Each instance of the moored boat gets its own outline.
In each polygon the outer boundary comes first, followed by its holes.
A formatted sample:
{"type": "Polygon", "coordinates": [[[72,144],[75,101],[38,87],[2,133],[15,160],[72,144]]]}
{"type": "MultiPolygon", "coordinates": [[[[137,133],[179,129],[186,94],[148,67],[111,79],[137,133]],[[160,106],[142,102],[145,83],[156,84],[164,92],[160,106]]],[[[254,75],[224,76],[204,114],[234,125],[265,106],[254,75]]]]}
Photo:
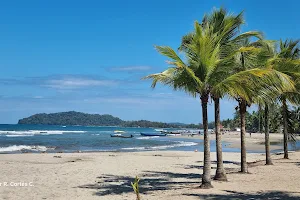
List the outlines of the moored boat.
{"type": "Polygon", "coordinates": [[[181,135],[181,132],[174,132],[170,131],[172,132],[163,132],[169,135],[181,135]]]}
{"type": "Polygon", "coordinates": [[[47,133],[47,131],[42,131],[39,133],[43,134],[47,133]]]}
{"type": "Polygon", "coordinates": [[[113,137],[126,138],[132,138],[135,136],[131,135],[127,135],[117,134],[112,134],[109,136],[113,137]]]}
{"type": "Polygon", "coordinates": [[[168,134],[162,133],[139,133],[143,136],[165,136],[168,134]]]}

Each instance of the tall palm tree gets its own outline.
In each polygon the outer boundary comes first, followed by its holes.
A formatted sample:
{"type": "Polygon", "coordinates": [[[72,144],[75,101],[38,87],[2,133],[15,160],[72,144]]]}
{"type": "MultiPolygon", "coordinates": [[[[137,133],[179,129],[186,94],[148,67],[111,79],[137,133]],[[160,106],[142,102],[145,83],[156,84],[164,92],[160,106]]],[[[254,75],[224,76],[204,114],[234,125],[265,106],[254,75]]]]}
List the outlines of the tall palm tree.
{"type": "MultiPolygon", "coordinates": [[[[241,134],[240,132],[241,142],[241,172],[244,173],[248,172],[246,157],[246,140],[245,136],[246,132],[246,117],[247,107],[251,105],[254,101],[253,99],[257,94],[256,92],[260,90],[256,88],[256,89],[253,90],[250,89],[248,92],[253,94],[253,97],[249,98],[248,100],[240,96],[235,96],[236,101],[237,99],[238,104],[238,108],[240,116],[240,126],[241,134]]],[[[249,69],[256,68],[257,66],[257,62],[256,58],[255,45],[252,43],[247,39],[243,40],[245,41],[241,41],[239,51],[237,51],[236,56],[236,60],[237,70],[243,71],[249,69]]]]}
{"type": "MultiPolygon", "coordinates": [[[[248,172],[246,158],[246,147],[245,143],[246,125],[246,115],[247,107],[256,102],[261,98],[264,99],[270,99],[275,91],[277,93],[282,91],[286,88],[292,88],[292,82],[286,74],[282,73],[271,68],[268,68],[260,63],[261,59],[261,46],[262,40],[252,42],[251,43],[249,39],[245,39],[238,44],[238,49],[235,54],[235,68],[234,68],[237,72],[246,71],[259,68],[261,70],[266,70],[273,74],[272,76],[266,76],[265,80],[256,80],[261,83],[248,87],[246,91],[250,98],[246,98],[240,95],[234,94],[229,94],[233,97],[238,101],[238,105],[240,117],[241,133],[241,172],[244,173],[248,172]]],[[[229,93],[238,88],[233,86],[229,93]]]]}
{"type": "Polygon", "coordinates": [[[265,147],[266,161],[266,165],[273,165],[273,164],[270,153],[270,148],[269,131],[269,109],[268,111],[269,107],[268,104],[265,104],[265,117],[264,115],[265,121],[265,147]]]}
{"type": "MultiPolygon", "coordinates": [[[[267,98],[269,99],[263,98],[259,99],[259,96],[257,99],[259,107],[259,112],[263,107],[264,109],[264,122],[265,142],[265,149],[266,161],[266,165],[273,165],[270,152],[269,128],[270,119],[269,112],[269,107],[273,108],[274,103],[276,103],[276,94],[274,93],[272,98],[267,98]]],[[[274,41],[264,40],[260,40],[262,41],[257,42],[257,46],[261,49],[257,57],[258,59],[258,63],[260,66],[269,67],[267,64],[268,64],[268,60],[273,58],[276,54],[275,43],[274,41]]],[[[271,95],[272,95],[272,94],[268,94],[271,95]]]]}
{"type": "Polygon", "coordinates": [[[163,55],[170,59],[169,63],[172,67],[160,73],[154,74],[144,77],[144,79],[152,79],[152,87],[155,87],[158,82],[171,87],[176,90],[182,90],[190,94],[194,97],[200,96],[202,108],[204,132],[204,163],[201,188],[211,188],[210,165],[210,149],[207,116],[207,106],[208,100],[211,94],[216,94],[220,96],[228,93],[231,96],[238,96],[245,100],[249,100],[253,95],[256,88],[269,80],[271,80],[276,83],[275,78],[279,75],[273,71],[275,70],[265,69],[257,69],[243,70],[231,69],[236,54],[230,54],[225,58],[221,59],[220,57],[222,50],[220,43],[220,37],[212,31],[214,29],[208,24],[200,24],[196,21],[195,26],[195,30],[190,41],[184,44],[185,49],[184,53],[186,57],[186,62],[183,61],[172,48],[164,46],[157,46],[156,49],[163,55]]]}
{"type": "Polygon", "coordinates": [[[281,107],[283,120],[283,124],[284,146],[284,158],[288,160],[288,140],[290,135],[288,133],[288,103],[296,105],[300,105],[300,81],[299,83],[300,77],[300,55],[299,40],[286,40],[284,41],[280,40],[279,44],[279,51],[273,58],[269,60],[268,64],[272,66],[275,69],[290,76],[294,80],[296,89],[294,90],[287,90],[282,93],[278,98],[281,103],[281,107]]]}
{"type": "MultiPolygon", "coordinates": [[[[282,70],[282,67],[279,67],[275,65],[279,63],[281,64],[279,65],[286,65],[285,61],[281,58],[278,57],[278,53],[276,51],[275,41],[274,41],[263,40],[256,44],[260,47],[260,51],[258,57],[258,63],[262,66],[270,68],[274,68],[284,73],[287,72],[282,70]],[[273,61],[276,59],[277,63],[273,61]]],[[[282,93],[280,94],[273,93],[268,95],[273,95],[273,97],[268,99],[264,98],[260,99],[259,105],[263,105],[264,111],[264,120],[265,142],[265,149],[266,161],[266,165],[273,165],[270,153],[269,129],[269,121],[270,123],[269,114],[269,108],[273,109],[274,108],[274,104],[277,103],[278,95],[282,95],[282,93]]],[[[290,88],[293,90],[288,90],[283,92],[294,92],[294,88],[290,88]]],[[[285,70],[287,69],[284,66],[285,70]]]]}
{"type": "Polygon", "coordinates": [[[152,87],[155,87],[157,82],[160,82],[171,87],[176,90],[179,89],[183,90],[195,97],[199,96],[201,101],[203,126],[204,132],[204,163],[201,188],[209,188],[213,187],[211,183],[210,143],[208,129],[207,105],[210,94],[210,88],[209,81],[215,69],[219,62],[220,45],[218,39],[212,31],[212,27],[206,23],[205,28],[197,22],[195,22],[195,30],[190,42],[184,45],[186,49],[185,53],[187,62],[185,62],[178,56],[174,50],[169,47],[156,46],[156,48],[161,54],[170,58],[169,64],[174,66],[160,73],[147,76],[146,79],[153,79],[152,87]]]}
{"type": "MultiPolygon", "coordinates": [[[[231,46],[240,41],[241,39],[250,37],[252,36],[261,37],[259,32],[251,31],[245,33],[239,34],[239,30],[242,24],[244,24],[243,14],[242,12],[235,16],[235,15],[230,14],[223,8],[219,8],[221,9],[215,10],[209,14],[205,15],[202,21],[202,27],[211,27],[213,33],[219,38],[220,50],[220,54],[219,56],[221,60],[229,56],[231,46]]],[[[215,113],[215,124],[216,144],[217,164],[217,168],[216,173],[214,177],[215,180],[223,181],[227,181],[226,173],[223,166],[222,149],[222,140],[220,130],[220,100],[223,95],[211,93],[211,96],[214,101],[215,113]]],[[[190,50],[185,45],[191,43],[192,37],[194,36],[194,32],[184,36],[179,50],[186,51],[190,50]]],[[[217,78],[219,82],[224,76],[217,78]]],[[[220,62],[218,66],[222,67],[222,62],[220,62]]]]}

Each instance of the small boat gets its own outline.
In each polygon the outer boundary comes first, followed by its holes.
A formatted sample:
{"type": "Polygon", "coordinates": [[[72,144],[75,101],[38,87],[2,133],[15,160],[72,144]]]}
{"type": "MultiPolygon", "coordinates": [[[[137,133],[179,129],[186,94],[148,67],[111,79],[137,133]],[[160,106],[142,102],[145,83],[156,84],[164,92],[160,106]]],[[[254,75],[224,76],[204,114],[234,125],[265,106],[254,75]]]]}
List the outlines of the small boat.
{"type": "Polygon", "coordinates": [[[143,136],[166,136],[166,134],[164,133],[139,133],[143,136]]]}
{"type": "Polygon", "coordinates": [[[125,133],[125,131],[117,130],[115,130],[114,133],[125,133]]]}
{"type": "Polygon", "coordinates": [[[40,134],[48,133],[46,131],[41,131],[40,134]]]}
{"type": "Polygon", "coordinates": [[[132,138],[135,136],[131,135],[127,135],[117,134],[112,134],[109,136],[113,137],[126,138],[132,138]]]}
{"type": "Polygon", "coordinates": [[[163,132],[169,135],[181,135],[181,133],[179,132],[174,132],[170,131],[172,132],[163,132]]]}
{"type": "Polygon", "coordinates": [[[61,126],[64,128],[66,128],[66,126],[61,126]]]}

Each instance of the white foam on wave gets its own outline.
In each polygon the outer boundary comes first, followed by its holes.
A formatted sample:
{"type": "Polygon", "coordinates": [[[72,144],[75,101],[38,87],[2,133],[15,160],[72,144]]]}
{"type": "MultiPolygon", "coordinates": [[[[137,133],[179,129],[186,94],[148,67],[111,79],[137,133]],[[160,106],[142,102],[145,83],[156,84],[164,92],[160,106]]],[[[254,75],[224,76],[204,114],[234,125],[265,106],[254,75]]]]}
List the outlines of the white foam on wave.
{"type": "Polygon", "coordinates": [[[138,139],[145,140],[154,138],[158,138],[161,136],[147,136],[143,137],[139,137],[135,139],[138,139]]]}
{"type": "Polygon", "coordinates": [[[17,135],[21,135],[25,136],[26,135],[30,136],[37,135],[49,135],[53,134],[58,135],[56,134],[73,133],[84,133],[87,131],[77,131],[59,130],[31,130],[21,131],[23,130],[17,131],[10,131],[0,130],[0,134],[5,135],[9,137],[17,137],[17,135]],[[9,135],[13,135],[14,136],[9,136],[9,135]]]}
{"type": "Polygon", "coordinates": [[[11,145],[13,146],[4,147],[0,147],[0,152],[11,152],[24,150],[39,151],[46,151],[48,148],[44,146],[35,146],[19,145],[11,145]]]}
{"type": "Polygon", "coordinates": [[[33,134],[29,135],[4,135],[7,137],[30,137],[35,135],[33,134]]]}
{"type": "Polygon", "coordinates": [[[149,148],[144,147],[129,147],[127,148],[120,148],[123,150],[145,150],[149,148]]]}
{"type": "Polygon", "coordinates": [[[159,150],[171,148],[177,147],[192,146],[198,145],[198,143],[192,142],[178,141],[180,142],[176,142],[179,144],[167,145],[158,146],[148,147],[134,147],[122,148],[122,150],[159,150]]]}

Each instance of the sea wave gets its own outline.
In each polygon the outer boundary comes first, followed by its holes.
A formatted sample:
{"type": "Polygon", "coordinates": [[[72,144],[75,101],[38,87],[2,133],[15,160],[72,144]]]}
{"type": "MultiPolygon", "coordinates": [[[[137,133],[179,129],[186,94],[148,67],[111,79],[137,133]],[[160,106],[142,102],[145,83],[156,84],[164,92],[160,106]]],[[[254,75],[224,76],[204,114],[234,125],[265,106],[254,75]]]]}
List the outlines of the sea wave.
{"type": "Polygon", "coordinates": [[[77,131],[59,130],[26,130],[10,131],[0,130],[0,134],[5,135],[8,137],[18,137],[17,135],[23,136],[28,135],[28,136],[39,135],[50,135],[55,134],[55,135],[59,134],[70,133],[84,133],[87,131],[77,131]]]}
{"type": "Polygon", "coordinates": [[[11,145],[13,146],[4,147],[0,147],[0,152],[12,152],[25,150],[36,151],[46,151],[48,148],[44,146],[35,146],[19,145],[11,145]]]}
{"type": "Polygon", "coordinates": [[[28,134],[26,135],[4,135],[7,137],[29,137],[34,136],[34,134],[30,134],[32,135],[28,134]]]}
{"type": "Polygon", "coordinates": [[[167,145],[158,146],[148,147],[134,147],[122,148],[122,150],[161,150],[171,148],[179,147],[190,146],[194,146],[199,144],[195,142],[188,142],[182,141],[178,141],[177,144],[167,145]]]}
{"type": "Polygon", "coordinates": [[[145,140],[154,138],[158,138],[161,136],[146,136],[144,137],[138,137],[135,139],[145,140]]]}

